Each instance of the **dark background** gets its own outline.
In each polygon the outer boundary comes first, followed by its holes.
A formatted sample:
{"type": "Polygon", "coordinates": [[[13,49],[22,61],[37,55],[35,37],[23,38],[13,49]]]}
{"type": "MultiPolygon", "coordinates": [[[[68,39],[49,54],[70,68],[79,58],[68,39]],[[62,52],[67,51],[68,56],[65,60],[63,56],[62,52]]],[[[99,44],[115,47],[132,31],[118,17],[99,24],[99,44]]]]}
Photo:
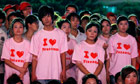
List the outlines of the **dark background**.
{"type": "Polygon", "coordinates": [[[32,5],[33,9],[33,13],[37,13],[38,10],[41,5],[48,5],[53,7],[55,11],[59,11],[60,15],[63,15],[65,10],[65,6],[68,4],[76,4],[78,7],[79,8],[78,11],[79,12],[83,10],[88,10],[92,12],[93,13],[99,13],[103,15],[105,15],[109,12],[113,12],[114,13],[118,16],[119,15],[124,15],[128,16],[128,15],[133,13],[137,15],[139,20],[140,16],[140,0],[0,0],[0,8],[2,8],[7,4],[19,4],[23,1],[31,2],[29,3],[32,5]]]}

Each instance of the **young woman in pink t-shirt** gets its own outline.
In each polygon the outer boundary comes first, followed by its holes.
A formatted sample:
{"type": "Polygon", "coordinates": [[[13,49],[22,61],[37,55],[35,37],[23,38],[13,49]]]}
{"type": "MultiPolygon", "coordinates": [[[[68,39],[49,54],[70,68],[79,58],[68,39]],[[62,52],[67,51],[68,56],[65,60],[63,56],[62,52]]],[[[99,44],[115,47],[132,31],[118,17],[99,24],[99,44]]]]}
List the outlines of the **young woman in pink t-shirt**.
{"type": "Polygon", "coordinates": [[[115,34],[110,37],[109,41],[109,45],[107,50],[108,56],[109,54],[107,61],[107,81],[111,83],[111,84],[115,84],[114,77],[117,72],[120,72],[123,67],[127,65],[131,65],[136,66],[136,58],[138,55],[137,45],[136,40],[135,38],[127,33],[126,32],[128,28],[129,24],[128,23],[128,19],[124,16],[119,16],[117,20],[118,29],[119,29],[118,33],[115,34]]]}
{"type": "MultiPolygon", "coordinates": [[[[108,19],[103,19],[100,21],[102,34],[99,36],[98,41],[99,43],[99,40],[103,40],[102,43],[101,45],[100,43],[101,47],[102,45],[105,51],[105,57],[104,55],[106,61],[107,56],[106,50],[108,46],[108,41],[111,35],[110,34],[111,25],[108,19]],[[104,42],[104,43],[103,44],[103,42],[104,42]]],[[[106,78],[106,73],[105,64],[106,62],[105,60],[103,68],[100,74],[100,77],[102,78],[100,78],[102,82],[102,83],[106,84],[107,83],[106,78]]]]}
{"type": "Polygon", "coordinates": [[[104,55],[105,53],[103,48],[96,43],[97,38],[99,34],[99,30],[100,26],[98,23],[94,22],[91,22],[87,24],[86,29],[86,33],[87,37],[85,41],[80,42],[79,44],[75,46],[73,55],[72,59],[73,63],[75,63],[79,69],[78,72],[78,84],[82,84],[82,78],[83,76],[88,74],[91,73],[97,76],[98,76],[99,80],[100,79],[99,75],[102,69],[104,60],[104,55]]]}
{"type": "Polygon", "coordinates": [[[67,20],[63,20],[59,22],[58,23],[59,28],[63,30],[67,35],[68,47],[68,51],[66,53],[66,78],[73,77],[75,80],[76,78],[76,68],[75,64],[72,63],[72,53],[73,55],[74,46],[77,44],[75,40],[70,38],[69,36],[71,29],[71,23],[67,20]]]}
{"type": "Polygon", "coordinates": [[[5,64],[5,75],[4,84],[7,84],[7,82],[6,82],[9,76],[10,76],[15,73],[18,75],[19,75],[20,79],[24,81],[22,82],[25,84],[30,84],[29,77],[29,73],[27,69],[29,60],[30,58],[29,47],[30,45],[28,41],[24,39],[23,39],[22,35],[24,31],[24,23],[22,19],[21,18],[17,18],[13,20],[11,25],[11,29],[13,34],[13,37],[5,41],[3,48],[2,55],[2,60],[4,60],[5,64]]]}

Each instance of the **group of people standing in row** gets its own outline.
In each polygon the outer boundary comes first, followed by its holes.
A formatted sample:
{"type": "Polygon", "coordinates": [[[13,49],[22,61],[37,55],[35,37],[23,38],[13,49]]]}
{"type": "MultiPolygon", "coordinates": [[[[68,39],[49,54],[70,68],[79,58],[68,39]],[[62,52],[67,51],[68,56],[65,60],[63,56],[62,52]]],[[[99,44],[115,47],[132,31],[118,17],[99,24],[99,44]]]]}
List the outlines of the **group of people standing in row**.
{"type": "Polygon", "coordinates": [[[11,84],[20,82],[22,84],[29,84],[32,82],[38,84],[54,84],[50,83],[54,80],[58,83],[71,84],[138,84],[139,80],[138,76],[140,60],[139,56],[140,44],[140,33],[138,19],[135,14],[131,14],[127,17],[122,15],[118,16],[111,12],[110,12],[105,16],[98,13],[92,13],[86,10],[79,13],[78,15],[78,9],[76,5],[70,4],[66,6],[64,16],[60,16],[58,12],[55,12],[53,8],[45,5],[41,6],[36,14],[32,13],[32,7],[30,3],[22,1],[20,5],[13,5],[9,4],[4,6],[3,10],[0,10],[0,72],[0,82],[3,83],[4,78],[4,84],[11,84]],[[69,79],[74,81],[70,83],[69,79]]]}

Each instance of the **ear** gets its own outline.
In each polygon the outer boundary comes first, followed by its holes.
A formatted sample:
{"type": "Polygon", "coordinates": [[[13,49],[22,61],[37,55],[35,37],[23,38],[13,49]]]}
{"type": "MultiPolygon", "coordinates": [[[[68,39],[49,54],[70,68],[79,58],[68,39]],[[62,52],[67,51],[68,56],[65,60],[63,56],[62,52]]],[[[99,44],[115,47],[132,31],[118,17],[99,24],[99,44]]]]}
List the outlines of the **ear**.
{"type": "Polygon", "coordinates": [[[31,25],[30,23],[26,24],[28,25],[28,28],[32,26],[31,25]]]}

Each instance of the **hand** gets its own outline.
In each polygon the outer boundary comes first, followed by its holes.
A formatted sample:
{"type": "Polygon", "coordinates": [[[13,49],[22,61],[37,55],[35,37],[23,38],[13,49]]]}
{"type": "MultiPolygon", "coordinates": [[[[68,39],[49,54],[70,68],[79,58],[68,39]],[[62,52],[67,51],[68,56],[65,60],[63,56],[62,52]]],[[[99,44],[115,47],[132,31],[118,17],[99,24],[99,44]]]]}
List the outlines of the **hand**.
{"type": "Polygon", "coordinates": [[[24,77],[24,74],[22,73],[20,73],[19,76],[22,81],[24,77]]]}
{"type": "Polygon", "coordinates": [[[61,81],[65,81],[66,79],[66,71],[63,70],[60,75],[60,79],[61,81]]]}
{"type": "Polygon", "coordinates": [[[107,49],[108,45],[107,43],[104,43],[103,48],[106,49],[107,49]]]}
{"type": "Polygon", "coordinates": [[[106,76],[107,84],[110,84],[110,76],[108,71],[106,74],[106,76]]]}
{"type": "Polygon", "coordinates": [[[20,73],[26,73],[27,71],[25,68],[21,67],[19,67],[18,70],[20,73]]]}
{"type": "Polygon", "coordinates": [[[34,73],[32,73],[32,77],[31,78],[32,82],[37,80],[36,74],[34,73]]]}

